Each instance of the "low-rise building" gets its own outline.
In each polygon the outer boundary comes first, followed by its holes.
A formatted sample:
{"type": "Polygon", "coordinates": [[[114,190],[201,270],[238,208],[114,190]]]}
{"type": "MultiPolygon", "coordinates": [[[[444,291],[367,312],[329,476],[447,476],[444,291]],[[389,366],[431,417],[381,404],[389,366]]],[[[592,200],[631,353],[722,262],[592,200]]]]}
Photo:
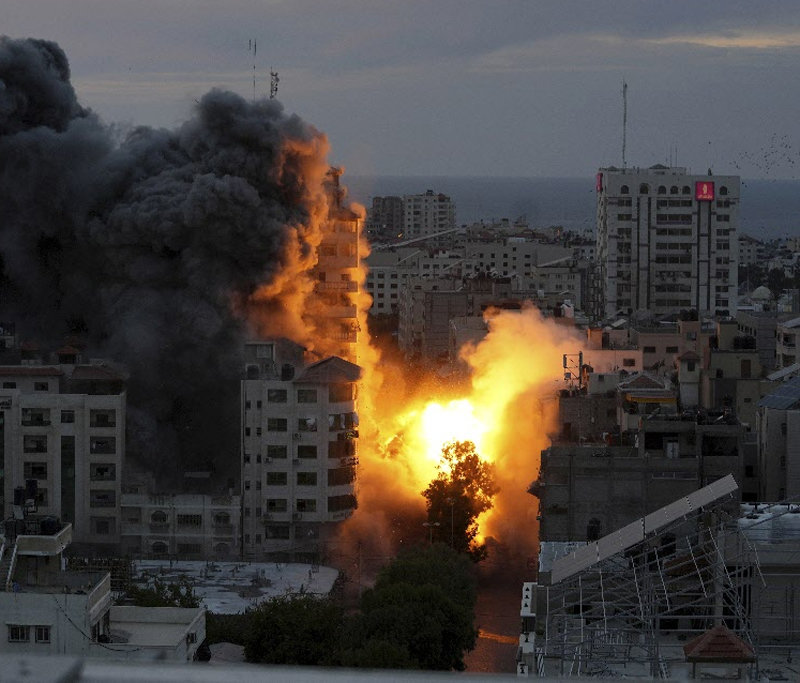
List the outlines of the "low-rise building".
{"type": "Polygon", "coordinates": [[[62,554],[72,541],[72,525],[62,525],[50,517],[20,516],[6,521],[0,541],[0,610],[6,635],[0,638],[0,653],[13,653],[40,656],[50,654],[141,660],[161,659],[173,662],[192,661],[205,638],[205,610],[201,608],[135,607],[113,605],[109,572],[83,572],[62,570],[62,554]]]}
{"type": "Polygon", "coordinates": [[[173,494],[162,494],[123,492],[121,496],[121,549],[127,555],[133,557],[168,557],[180,559],[213,559],[222,560],[239,558],[240,549],[241,497],[237,495],[173,494]]]}

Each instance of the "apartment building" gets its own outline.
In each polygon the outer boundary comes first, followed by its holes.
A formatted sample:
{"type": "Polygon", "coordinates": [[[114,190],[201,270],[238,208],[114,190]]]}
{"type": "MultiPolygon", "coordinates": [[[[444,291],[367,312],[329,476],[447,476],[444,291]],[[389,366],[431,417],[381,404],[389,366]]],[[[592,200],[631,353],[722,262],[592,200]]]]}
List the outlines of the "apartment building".
{"type": "Polygon", "coordinates": [[[432,190],[427,190],[424,194],[408,195],[403,195],[403,206],[404,228],[403,236],[407,239],[429,235],[455,228],[455,206],[450,197],[432,190]]]}
{"type": "Polygon", "coordinates": [[[599,281],[604,299],[602,310],[604,317],[615,317],[619,312],[648,311],[657,315],[683,309],[696,309],[700,315],[736,314],[740,180],[738,176],[691,175],[685,168],[657,165],[647,169],[631,168],[601,168],[597,175],[597,256],[599,263],[599,281]]]}
{"type": "Polygon", "coordinates": [[[797,351],[798,337],[798,333],[800,330],[800,316],[776,323],[775,336],[775,365],[776,369],[780,369],[788,367],[794,364],[798,361],[797,351]]]}
{"type": "Polygon", "coordinates": [[[377,196],[372,198],[372,203],[368,212],[365,230],[370,237],[389,240],[396,239],[404,232],[404,205],[403,198],[396,196],[377,196]]]}
{"type": "Polygon", "coordinates": [[[738,265],[741,267],[746,267],[754,265],[762,265],[766,257],[766,248],[763,242],[747,234],[740,234],[738,241],[738,250],[739,258],[738,265]]]}
{"type": "Polygon", "coordinates": [[[336,355],[354,362],[357,362],[358,321],[357,298],[359,287],[361,257],[360,252],[360,215],[341,205],[343,193],[339,185],[340,169],[332,168],[328,175],[328,190],[333,202],[324,228],[322,241],[317,249],[318,261],[311,274],[315,282],[315,296],[308,302],[307,319],[314,323],[316,336],[334,342],[336,355]]]}
{"type": "MultiPolygon", "coordinates": [[[[172,663],[192,662],[205,638],[205,612],[204,608],[148,607],[117,606],[113,604],[110,572],[63,570],[63,554],[72,541],[72,525],[33,515],[5,521],[0,538],[0,611],[5,632],[0,638],[0,655],[19,654],[34,660],[47,655],[147,661],[160,660],[172,663]]],[[[29,676],[20,668],[20,677],[35,679],[36,675],[29,676]]]]}
{"type": "Polygon", "coordinates": [[[769,501],[796,500],[800,494],[800,377],[795,377],[780,383],[759,401],[756,422],[758,437],[758,472],[760,481],[759,500],[769,501]]]}
{"type": "Polygon", "coordinates": [[[51,515],[72,525],[74,542],[110,547],[116,546],[120,537],[120,486],[125,453],[125,425],[126,405],[125,378],[121,372],[102,362],[83,364],[77,350],[66,347],[57,352],[59,363],[51,365],[27,364],[0,366],[0,492],[4,517],[11,517],[15,497],[40,515],[51,515]]]}
{"type": "Polygon", "coordinates": [[[252,558],[279,558],[318,561],[328,538],[334,533],[336,525],[349,517],[357,506],[356,491],[357,445],[358,439],[357,384],[362,373],[359,367],[338,357],[330,357],[314,362],[305,357],[303,348],[287,340],[251,342],[246,345],[245,379],[241,383],[242,418],[241,457],[243,554],[252,558]]]}
{"type": "Polygon", "coordinates": [[[121,549],[127,556],[151,558],[167,557],[179,559],[208,559],[227,560],[239,558],[240,549],[241,499],[239,495],[175,494],[156,494],[148,492],[129,491],[127,485],[121,496],[121,549]]]}

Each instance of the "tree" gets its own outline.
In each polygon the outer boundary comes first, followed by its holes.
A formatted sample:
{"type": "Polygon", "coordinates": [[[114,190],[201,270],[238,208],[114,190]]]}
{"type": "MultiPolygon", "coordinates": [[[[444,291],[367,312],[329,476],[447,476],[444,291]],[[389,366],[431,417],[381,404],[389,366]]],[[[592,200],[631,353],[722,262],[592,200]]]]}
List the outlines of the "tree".
{"type": "Polygon", "coordinates": [[[194,587],[186,577],[181,577],[178,581],[171,583],[166,583],[155,578],[152,586],[142,587],[135,584],[128,585],[125,591],[127,600],[136,606],[149,607],[173,607],[194,608],[199,607],[201,603],[200,599],[194,592],[194,587]]]}
{"type": "Polygon", "coordinates": [[[404,551],[379,573],[375,586],[362,597],[361,612],[348,621],[342,637],[341,663],[346,666],[377,668],[407,668],[437,670],[464,669],[463,653],[473,648],[477,634],[473,626],[476,595],[473,565],[467,558],[442,544],[418,547],[404,551]]]}
{"type": "Polygon", "coordinates": [[[299,594],[277,598],[264,602],[249,614],[249,630],[244,643],[246,661],[259,663],[305,665],[322,665],[335,663],[338,650],[338,640],[342,625],[343,615],[341,605],[329,598],[323,598],[308,594],[299,594]]]}
{"type": "Polygon", "coordinates": [[[475,545],[475,539],[478,533],[477,516],[493,507],[492,499],[498,490],[495,482],[493,466],[480,458],[472,441],[453,441],[442,447],[442,458],[437,476],[422,493],[427,502],[428,523],[436,525],[456,551],[469,553],[476,562],[486,557],[486,545],[475,545]]]}

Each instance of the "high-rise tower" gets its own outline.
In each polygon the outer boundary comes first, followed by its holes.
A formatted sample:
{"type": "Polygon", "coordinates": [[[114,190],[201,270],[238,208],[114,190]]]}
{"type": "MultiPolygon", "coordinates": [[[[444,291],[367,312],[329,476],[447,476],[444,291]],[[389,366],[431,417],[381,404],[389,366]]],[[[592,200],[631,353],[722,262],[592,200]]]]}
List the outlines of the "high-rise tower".
{"type": "Polygon", "coordinates": [[[734,176],[692,175],[685,168],[657,165],[647,169],[601,168],[597,175],[597,254],[603,318],[640,311],[664,314],[693,309],[701,315],[734,315],[736,310],[740,177],[734,176]]]}

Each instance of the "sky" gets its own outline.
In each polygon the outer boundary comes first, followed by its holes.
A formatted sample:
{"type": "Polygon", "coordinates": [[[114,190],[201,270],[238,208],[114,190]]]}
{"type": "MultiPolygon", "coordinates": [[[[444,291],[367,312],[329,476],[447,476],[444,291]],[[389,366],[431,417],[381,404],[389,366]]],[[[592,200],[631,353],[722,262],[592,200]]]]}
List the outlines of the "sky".
{"type": "Polygon", "coordinates": [[[275,0],[0,0],[0,32],[15,38],[34,37],[56,41],[66,52],[79,99],[107,123],[175,128],[189,117],[197,99],[214,86],[252,97],[255,64],[257,98],[268,95],[270,68],[279,72],[278,101],[329,136],[331,161],[354,175],[410,175],[590,177],[599,166],[622,165],[623,80],[627,83],[627,162],[630,167],[674,162],[695,172],[735,173],[750,178],[796,178],[800,172],[800,8],[798,0],[668,0],[275,0]],[[247,47],[256,40],[256,55],[247,47]]]}

